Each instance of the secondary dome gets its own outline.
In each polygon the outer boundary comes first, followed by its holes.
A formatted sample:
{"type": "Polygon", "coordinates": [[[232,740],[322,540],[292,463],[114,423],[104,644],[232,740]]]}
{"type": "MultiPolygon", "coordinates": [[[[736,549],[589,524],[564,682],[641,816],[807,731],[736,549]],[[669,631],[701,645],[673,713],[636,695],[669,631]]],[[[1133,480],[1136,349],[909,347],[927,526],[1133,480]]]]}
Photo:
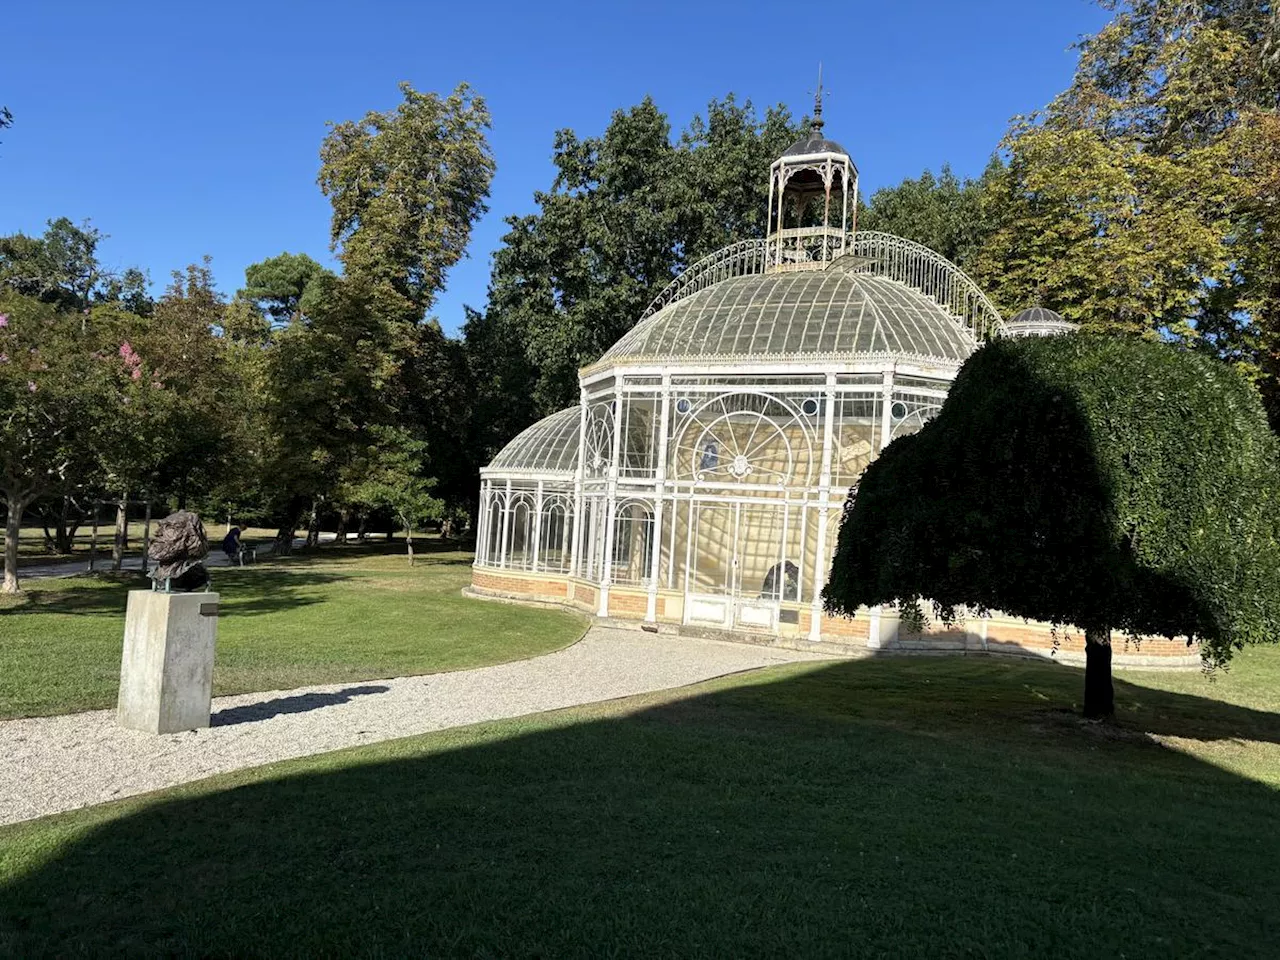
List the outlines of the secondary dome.
{"type": "Polygon", "coordinates": [[[800,156],[814,154],[831,153],[847,155],[847,151],[837,142],[825,138],[816,130],[811,130],[807,135],[797,140],[782,153],[783,157],[800,156]]]}
{"type": "Polygon", "coordinates": [[[1071,332],[1077,329],[1077,325],[1066,320],[1055,311],[1039,306],[1023,309],[1004,324],[1006,336],[1020,337],[1031,336],[1045,336],[1071,332]]]}
{"type": "Polygon", "coordinates": [[[531,471],[542,475],[565,474],[572,475],[578,466],[580,415],[581,408],[575,405],[544,418],[524,430],[508,443],[492,460],[487,469],[510,472],[531,471]]]}
{"type": "Polygon", "coordinates": [[[651,361],[657,363],[766,361],[789,362],[883,356],[929,359],[961,363],[978,347],[974,336],[934,300],[919,291],[889,278],[834,267],[811,272],[750,275],[723,280],[671,303],[641,321],[608,350],[592,369],[624,363],[651,361]]]}

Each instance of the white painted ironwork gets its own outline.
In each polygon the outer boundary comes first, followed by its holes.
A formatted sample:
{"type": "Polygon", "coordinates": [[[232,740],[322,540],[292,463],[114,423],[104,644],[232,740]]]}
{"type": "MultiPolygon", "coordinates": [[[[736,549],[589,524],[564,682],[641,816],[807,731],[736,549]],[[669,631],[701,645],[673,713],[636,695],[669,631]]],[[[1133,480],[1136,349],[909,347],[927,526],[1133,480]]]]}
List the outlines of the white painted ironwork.
{"type": "Polygon", "coordinates": [[[1014,315],[1006,324],[1006,335],[1013,337],[1044,336],[1058,335],[1072,332],[1078,329],[1077,325],[1066,320],[1058,313],[1047,308],[1037,306],[1025,309],[1014,315]]]}
{"type": "Polygon", "coordinates": [[[962,269],[917,243],[882,233],[852,231],[858,174],[842,147],[822,137],[818,127],[787,151],[771,170],[769,238],[740,241],[697,262],[659,293],[636,325],[598,361],[580,372],[580,403],[524,430],[483,470],[476,566],[567,580],[594,588],[597,614],[672,619],[711,627],[772,632],[784,621],[820,640],[824,631],[821,598],[842,510],[866,466],[895,438],[918,430],[938,410],[959,367],[984,339],[1007,332],[999,313],[962,269]]]}
{"type": "Polygon", "coordinates": [[[641,316],[641,320],[657,312],[667,305],[724,280],[763,273],[765,264],[767,241],[762,238],[739,241],[713,253],[694,263],[672,280],[654,299],[641,316]]]}
{"type": "Polygon", "coordinates": [[[967,329],[976,341],[981,342],[1004,333],[1004,323],[998,310],[965,272],[953,263],[927,247],[912,240],[877,231],[862,231],[853,236],[847,256],[852,270],[889,278],[924,293],[944,308],[967,329]]]}

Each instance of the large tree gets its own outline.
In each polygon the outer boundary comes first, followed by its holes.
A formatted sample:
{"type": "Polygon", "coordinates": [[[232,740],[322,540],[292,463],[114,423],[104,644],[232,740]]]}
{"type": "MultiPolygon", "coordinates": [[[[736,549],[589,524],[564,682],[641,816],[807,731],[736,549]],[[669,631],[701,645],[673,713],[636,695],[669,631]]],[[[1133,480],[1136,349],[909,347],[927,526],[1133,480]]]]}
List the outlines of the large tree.
{"type": "Polygon", "coordinates": [[[783,107],[770,108],[761,118],[749,102],[739,104],[732,96],[714,102],[673,141],[670,121],[651,99],[615,113],[601,136],[583,137],[568,129],[557,132],[554,149],[555,178],[549,191],[535,193],[537,213],[508,219],[509,230],[495,256],[486,312],[469,312],[464,332],[477,393],[477,460],[481,463],[528,422],[576,401],[578,368],[595,359],[637,321],[650,301],[681,269],[732,241],[764,235],[769,165],[800,133],[783,107]]]}
{"type": "MultiPolygon", "coordinates": [[[[485,102],[464,83],[446,98],[401,84],[403,103],[393,112],[371,112],[359,121],[337,124],[323,142],[319,183],[333,205],[331,238],[345,270],[342,285],[321,287],[341,294],[308,307],[308,295],[299,297],[299,309],[308,315],[312,344],[294,354],[320,363],[325,374],[346,384],[348,397],[365,399],[349,416],[338,412],[331,398],[319,402],[335,416],[323,457],[313,458],[311,475],[321,463],[330,498],[353,463],[360,461],[372,431],[404,430],[441,494],[452,502],[469,496],[469,380],[460,346],[446,339],[435,321],[424,316],[443,287],[447,270],[463,256],[475,221],[483,213],[495,166],[486,136],[490,121],[485,102]],[[327,344],[346,340],[348,362],[337,363],[327,344]],[[338,331],[334,321],[345,315],[352,331],[338,331]],[[358,301],[364,314],[357,320],[348,309],[358,301]]],[[[303,338],[295,335],[291,347],[303,347],[303,338]]]]}
{"type": "Polygon", "coordinates": [[[1096,718],[1113,713],[1110,631],[1198,639],[1205,662],[1221,665],[1244,643],[1280,641],[1280,444],[1267,425],[1256,391],[1225,364],[1189,351],[1130,337],[1077,334],[1043,339],[997,340],[981,348],[962,368],[938,416],[917,434],[896,439],[868,469],[847,508],[825,597],[829,610],[852,615],[860,605],[932,600],[948,619],[961,604],[1084,629],[1086,638],[1085,715],[1096,718]]]}
{"type": "Polygon", "coordinates": [[[333,273],[305,254],[291,254],[286,252],[249,266],[246,270],[246,284],[238,295],[252,304],[276,326],[299,323],[319,307],[324,288],[323,279],[332,277],[333,273]]]}
{"type": "Polygon", "coordinates": [[[7,516],[3,592],[18,592],[18,540],[23,511],[34,499],[94,470],[95,437],[103,412],[119,402],[119,387],[130,377],[125,356],[102,352],[77,323],[69,323],[49,305],[29,296],[0,292],[0,493],[4,498],[7,516]]]}
{"type": "Polygon", "coordinates": [[[0,284],[22,294],[34,297],[69,311],[87,308],[109,278],[97,259],[97,247],[104,235],[87,222],[77,226],[65,217],[48,220],[46,232],[38,238],[20,233],[0,238],[0,284]]]}
{"type": "Polygon", "coordinates": [[[1091,328],[1128,330],[1179,340],[1233,361],[1250,377],[1259,377],[1275,423],[1280,424],[1275,345],[1280,339],[1280,289],[1273,264],[1280,262],[1280,204],[1277,200],[1277,109],[1280,104],[1280,20],[1269,0],[1172,3],[1161,0],[1101,0],[1115,15],[1099,33],[1081,42],[1078,67],[1070,87],[1041,112],[1015,122],[1005,143],[1009,165],[985,193],[986,211],[999,227],[974,264],[978,280],[1006,311],[1038,301],[1091,328]]]}
{"type": "Polygon", "coordinates": [[[362,119],[335,124],[322,145],[319,184],[333,205],[331,239],[348,276],[368,285],[380,299],[382,309],[419,319],[444,285],[446,271],[464,255],[474,222],[483,212],[495,166],[485,134],[491,122],[484,100],[463,83],[447,97],[415,91],[408,83],[399,85],[404,100],[395,111],[367,113],[362,119]]]}

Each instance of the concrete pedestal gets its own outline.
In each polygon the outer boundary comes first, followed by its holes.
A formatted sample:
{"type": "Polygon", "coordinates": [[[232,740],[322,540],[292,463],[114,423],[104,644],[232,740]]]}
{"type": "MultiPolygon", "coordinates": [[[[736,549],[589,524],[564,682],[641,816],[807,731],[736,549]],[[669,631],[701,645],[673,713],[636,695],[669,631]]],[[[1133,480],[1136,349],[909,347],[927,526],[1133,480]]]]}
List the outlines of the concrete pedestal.
{"type": "Polygon", "coordinates": [[[163,734],[208,727],[210,723],[212,680],[219,596],[215,593],[159,593],[147,590],[130,591],[128,598],[117,715],[120,726],[152,733],[163,734]]]}

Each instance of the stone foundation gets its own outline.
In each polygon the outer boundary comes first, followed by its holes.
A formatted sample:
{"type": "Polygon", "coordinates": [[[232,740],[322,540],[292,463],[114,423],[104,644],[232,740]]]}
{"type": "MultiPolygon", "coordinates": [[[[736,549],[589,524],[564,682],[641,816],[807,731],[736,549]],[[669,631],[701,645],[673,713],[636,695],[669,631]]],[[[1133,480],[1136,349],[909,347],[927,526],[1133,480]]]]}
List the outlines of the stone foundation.
{"type": "MultiPolygon", "coordinates": [[[[905,633],[895,612],[862,610],[853,618],[821,616],[819,627],[821,643],[809,641],[813,613],[809,605],[782,603],[782,621],[772,633],[713,631],[717,637],[825,650],[838,655],[894,654],[903,655],[985,655],[1042,658],[1073,664],[1084,663],[1084,631],[1072,627],[1056,630],[1050,625],[997,615],[986,618],[970,617],[950,628],[931,622],[922,633],[905,633]]],[[[469,594],[478,597],[560,605],[599,616],[599,586],[582,580],[541,573],[474,568],[469,594]]],[[[1120,666],[1180,669],[1200,667],[1199,651],[1182,640],[1157,638],[1135,641],[1118,635],[1113,638],[1113,664],[1120,666]]],[[[623,624],[644,622],[649,604],[645,588],[612,585],[608,592],[607,619],[623,624]]],[[[656,623],[665,632],[675,632],[683,625],[684,597],[680,592],[659,591],[656,600],[656,623]]]]}

